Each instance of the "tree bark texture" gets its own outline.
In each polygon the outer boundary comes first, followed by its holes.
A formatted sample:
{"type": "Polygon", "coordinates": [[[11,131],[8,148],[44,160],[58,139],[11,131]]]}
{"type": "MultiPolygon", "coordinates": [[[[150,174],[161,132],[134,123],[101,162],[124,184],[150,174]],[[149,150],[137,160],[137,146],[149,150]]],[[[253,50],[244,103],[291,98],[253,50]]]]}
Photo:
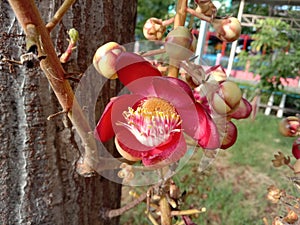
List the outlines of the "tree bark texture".
{"type": "MultiPolygon", "coordinates": [[[[76,162],[80,156],[79,151],[80,147],[76,141],[76,136],[69,121],[63,116],[59,116],[50,121],[46,120],[48,116],[61,110],[57,100],[53,94],[46,78],[38,67],[30,69],[21,66],[0,62],[0,174],[0,224],[7,225],[32,224],[67,225],[71,224],[86,225],[118,224],[118,218],[110,220],[103,219],[101,215],[107,208],[119,208],[120,202],[121,186],[105,179],[98,175],[88,178],[84,178],[77,174],[75,167],[76,162]]],[[[67,47],[67,30],[73,27],[80,32],[80,40],[78,46],[70,61],[65,67],[67,72],[77,74],[85,71],[91,63],[94,52],[102,44],[109,41],[124,43],[132,42],[134,38],[134,29],[136,14],[136,0],[111,0],[103,1],[79,0],[74,4],[51,34],[58,54],[62,53],[67,47]]],[[[21,54],[25,54],[25,36],[7,1],[0,1],[0,52],[1,58],[19,59],[21,54]]],[[[45,22],[49,21],[63,1],[48,0],[50,1],[36,1],[45,22]]],[[[103,88],[103,95],[100,100],[100,113],[110,98],[116,94],[121,86],[115,81],[111,81],[103,88]]],[[[114,155],[113,144],[109,143],[109,148],[114,155]]],[[[73,83],[74,88],[77,83],[73,83]]]]}

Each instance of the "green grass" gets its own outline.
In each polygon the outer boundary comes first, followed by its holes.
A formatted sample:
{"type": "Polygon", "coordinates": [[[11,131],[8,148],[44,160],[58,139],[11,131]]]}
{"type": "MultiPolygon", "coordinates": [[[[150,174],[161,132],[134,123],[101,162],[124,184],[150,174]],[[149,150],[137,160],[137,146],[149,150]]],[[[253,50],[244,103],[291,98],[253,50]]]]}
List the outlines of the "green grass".
{"type": "MultiPolygon", "coordinates": [[[[281,136],[278,131],[278,123],[280,119],[275,117],[259,114],[254,121],[249,119],[240,121],[235,121],[239,131],[237,141],[235,145],[226,151],[220,151],[212,166],[202,173],[198,172],[199,161],[202,155],[201,151],[195,154],[186,166],[174,176],[174,181],[179,185],[181,192],[186,191],[187,195],[181,209],[198,208],[204,207],[208,210],[205,213],[192,217],[195,224],[208,225],[264,225],[263,220],[264,217],[268,218],[270,224],[280,208],[266,200],[267,189],[270,185],[274,184],[281,188],[287,188],[294,190],[293,186],[285,177],[294,175],[287,167],[273,168],[271,161],[275,153],[281,151],[286,155],[291,155],[291,147],[294,139],[281,136]]],[[[121,218],[121,224],[151,224],[145,217],[144,212],[146,205],[143,203],[124,214],[121,218]]],[[[128,188],[124,188],[124,196],[128,194],[128,188]]],[[[136,187],[137,192],[143,192],[136,187]]],[[[129,201],[128,196],[124,202],[129,201]]]]}

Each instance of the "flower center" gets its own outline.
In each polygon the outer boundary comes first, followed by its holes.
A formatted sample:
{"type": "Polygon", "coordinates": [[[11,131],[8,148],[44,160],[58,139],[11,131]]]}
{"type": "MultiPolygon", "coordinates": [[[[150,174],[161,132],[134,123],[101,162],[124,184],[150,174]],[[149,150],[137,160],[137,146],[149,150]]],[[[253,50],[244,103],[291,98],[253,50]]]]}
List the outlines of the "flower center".
{"type": "Polygon", "coordinates": [[[147,146],[152,147],[157,146],[169,139],[171,133],[176,132],[181,132],[180,125],[182,121],[176,110],[172,104],[165,100],[156,97],[152,97],[142,101],[135,111],[130,106],[127,111],[123,111],[123,115],[127,123],[119,122],[118,125],[121,125],[128,129],[141,143],[147,146]]]}

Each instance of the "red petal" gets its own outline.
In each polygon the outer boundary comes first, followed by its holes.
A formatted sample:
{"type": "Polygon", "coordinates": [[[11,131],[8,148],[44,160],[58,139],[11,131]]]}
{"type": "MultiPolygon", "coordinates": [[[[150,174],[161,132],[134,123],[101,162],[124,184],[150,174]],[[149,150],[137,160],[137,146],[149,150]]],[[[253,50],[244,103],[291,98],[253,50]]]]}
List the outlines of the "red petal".
{"type": "Polygon", "coordinates": [[[122,52],[118,57],[116,61],[116,69],[118,76],[118,77],[123,84],[127,85],[131,82],[140,78],[146,77],[149,76],[161,76],[161,75],[160,71],[149,62],[144,59],[143,57],[138,55],[134,53],[126,52],[122,52]]]}
{"type": "Polygon", "coordinates": [[[176,133],[172,133],[168,141],[168,142],[156,147],[156,148],[152,150],[148,156],[142,158],[142,161],[145,166],[150,166],[153,168],[160,168],[170,164],[176,162],[182,158],[186,152],[187,148],[184,136],[181,132],[174,132],[176,133]]]}
{"type": "Polygon", "coordinates": [[[226,149],[230,147],[236,142],[237,138],[237,129],[234,123],[230,121],[226,124],[226,132],[222,142],[221,149],[226,149]]]}
{"type": "Polygon", "coordinates": [[[144,165],[146,166],[150,166],[154,168],[162,167],[177,161],[184,155],[187,150],[185,140],[181,132],[172,133],[168,141],[163,144],[156,147],[153,147],[147,151],[144,150],[149,147],[145,146],[138,142],[132,134],[130,146],[123,143],[118,139],[118,143],[121,148],[126,152],[134,157],[141,158],[144,165]]]}
{"type": "Polygon", "coordinates": [[[114,136],[114,131],[112,126],[111,115],[112,111],[112,107],[114,103],[117,98],[113,98],[106,106],[104,111],[94,131],[94,136],[102,142],[108,141],[110,139],[114,136]]]}
{"type": "Polygon", "coordinates": [[[184,91],[180,88],[174,83],[169,81],[169,79],[159,78],[153,78],[153,84],[156,94],[160,98],[165,99],[173,105],[180,116],[182,120],[182,127],[184,131],[188,134],[193,137],[195,130],[199,127],[199,123],[197,110],[195,105],[195,101],[184,91]]]}
{"type": "Polygon", "coordinates": [[[107,141],[113,137],[122,127],[115,124],[117,122],[125,122],[124,116],[122,114],[123,112],[128,110],[128,107],[130,107],[134,105],[137,101],[143,98],[143,96],[137,95],[121,95],[123,96],[116,97],[111,99],[111,100],[107,105],[95,129],[94,134],[96,138],[103,142],[107,141]]]}
{"type": "Polygon", "coordinates": [[[220,147],[220,139],[217,127],[212,119],[208,113],[204,110],[200,104],[196,104],[198,114],[199,126],[195,132],[194,134],[194,138],[198,141],[198,144],[202,147],[206,149],[215,149],[219,147],[220,147]]]}
{"type": "Polygon", "coordinates": [[[191,89],[186,82],[183,81],[177,78],[171,77],[164,77],[169,81],[170,81],[176,85],[182,88],[186,93],[187,94],[193,99],[194,99],[194,97],[193,93],[191,89]]]}
{"type": "Polygon", "coordinates": [[[243,119],[249,117],[252,111],[252,107],[251,105],[246,99],[242,98],[238,107],[234,112],[230,114],[230,117],[236,119],[243,119]]]}

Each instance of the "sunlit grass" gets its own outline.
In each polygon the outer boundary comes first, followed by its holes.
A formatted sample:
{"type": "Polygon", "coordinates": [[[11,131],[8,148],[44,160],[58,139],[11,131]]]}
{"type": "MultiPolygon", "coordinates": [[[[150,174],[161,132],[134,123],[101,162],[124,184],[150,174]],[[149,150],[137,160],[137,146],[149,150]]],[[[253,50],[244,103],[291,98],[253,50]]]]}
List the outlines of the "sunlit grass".
{"type": "MultiPolygon", "coordinates": [[[[277,213],[279,208],[266,200],[267,189],[270,185],[275,184],[281,188],[292,187],[286,176],[293,176],[292,172],[286,167],[274,168],[271,161],[274,154],[280,151],[287,155],[291,155],[291,147],[294,139],[281,136],[278,131],[278,123],[280,119],[275,117],[259,114],[255,120],[250,119],[239,121],[235,121],[239,131],[238,139],[235,145],[231,148],[225,151],[220,151],[212,166],[202,173],[198,172],[198,166],[202,153],[198,152],[190,161],[174,178],[181,190],[187,193],[181,208],[184,209],[205,207],[207,210],[205,213],[191,217],[196,224],[207,225],[264,225],[263,220],[264,217],[268,218],[271,225],[271,220],[277,213]]],[[[144,212],[146,205],[143,203],[138,207],[126,213],[121,219],[121,224],[151,224],[145,217],[144,212]]],[[[125,189],[125,195],[128,193],[128,189],[125,189]]]]}

